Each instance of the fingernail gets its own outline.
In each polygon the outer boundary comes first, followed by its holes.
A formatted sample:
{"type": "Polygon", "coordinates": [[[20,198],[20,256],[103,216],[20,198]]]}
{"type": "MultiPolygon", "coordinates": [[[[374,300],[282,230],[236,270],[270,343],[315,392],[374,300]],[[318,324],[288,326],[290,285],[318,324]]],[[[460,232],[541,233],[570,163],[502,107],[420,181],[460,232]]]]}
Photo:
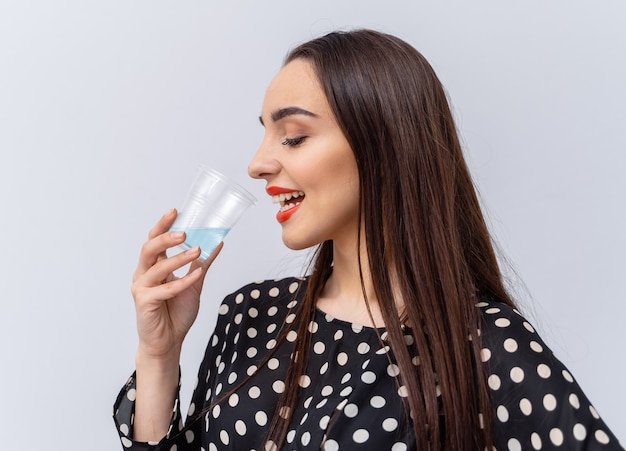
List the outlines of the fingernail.
{"type": "Polygon", "coordinates": [[[198,252],[199,251],[199,247],[197,246],[194,247],[185,251],[186,254],[194,254],[198,252]]]}
{"type": "Polygon", "coordinates": [[[171,238],[175,239],[179,239],[183,237],[184,233],[183,231],[173,231],[175,232],[171,232],[171,238]]]}

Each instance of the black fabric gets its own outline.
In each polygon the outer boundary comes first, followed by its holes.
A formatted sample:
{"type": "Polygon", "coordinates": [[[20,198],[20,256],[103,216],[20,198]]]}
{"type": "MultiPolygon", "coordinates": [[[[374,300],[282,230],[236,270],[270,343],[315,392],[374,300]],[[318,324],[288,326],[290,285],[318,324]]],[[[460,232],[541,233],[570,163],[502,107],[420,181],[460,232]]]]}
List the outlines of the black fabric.
{"type": "MultiPolygon", "coordinates": [[[[281,325],[295,321],[293,310],[301,297],[304,279],[288,278],[282,280],[253,283],[228,296],[221,305],[215,331],[209,342],[184,426],[177,400],[168,434],[158,445],[131,441],[134,400],[134,377],[122,388],[114,408],[114,416],[124,449],[170,451],[197,450],[259,450],[274,449],[265,440],[268,428],[275,411],[292,350],[295,331],[289,334],[286,341],[274,350],[281,325]],[[202,410],[229,392],[257,370],[267,353],[273,350],[274,355],[251,379],[207,412],[202,410]]],[[[284,450],[299,449],[351,450],[365,448],[398,451],[415,449],[414,436],[406,421],[402,399],[407,393],[397,382],[398,369],[388,346],[382,346],[374,329],[343,322],[317,310],[309,329],[312,333],[312,346],[307,373],[300,380],[302,392],[291,422],[284,450]]],[[[498,303],[482,302],[476,306],[481,309],[484,319],[481,333],[483,346],[482,359],[488,369],[493,405],[497,450],[622,450],[615,436],[611,433],[567,370],[554,356],[529,323],[517,311],[498,303]]],[[[407,344],[411,344],[412,336],[406,335],[407,344]]],[[[384,328],[377,332],[384,336],[384,328]]]]}

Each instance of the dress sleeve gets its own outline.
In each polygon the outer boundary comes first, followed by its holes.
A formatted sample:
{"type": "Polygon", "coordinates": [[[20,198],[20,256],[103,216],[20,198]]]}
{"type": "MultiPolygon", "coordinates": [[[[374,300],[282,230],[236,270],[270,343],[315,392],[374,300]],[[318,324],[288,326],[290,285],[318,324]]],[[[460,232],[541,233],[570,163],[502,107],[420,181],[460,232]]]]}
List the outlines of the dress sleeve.
{"type": "Polygon", "coordinates": [[[488,368],[488,379],[494,410],[495,447],[499,450],[542,450],[595,451],[624,450],[615,436],[609,429],[566,367],[556,357],[535,331],[534,327],[516,310],[501,304],[484,302],[479,305],[483,311],[482,346],[481,358],[488,368]]]}
{"type": "Polygon", "coordinates": [[[180,375],[177,395],[170,422],[170,424],[167,434],[161,442],[137,442],[132,440],[136,385],[135,374],[134,372],[119,393],[114,406],[113,416],[122,445],[124,450],[141,451],[158,451],[162,449],[161,444],[168,441],[172,437],[178,435],[183,427],[179,403],[180,395],[180,375]]]}
{"type": "Polygon", "coordinates": [[[135,393],[136,387],[135,372],[129,379],[120,392],[114,405],[113,416],[122,445],[124,450],[135,451],[168,451],[172,449],[200,449],[193,447],[200,437],[198,411],[202,406],[208,386],[212,384],[211,380],[218,371],[213,370],[220,360],[221,354],[234,312],[232,295],[225,298],[220,307],[216,327],[210,338],[199,372],[198,377],[187,415],[187,419],[184,423],[180,408],[180,378],[174,406],[168,431],[165,437],[158,442],[139,442],[133,440],[133,424],[135,404],[135,393]]]}

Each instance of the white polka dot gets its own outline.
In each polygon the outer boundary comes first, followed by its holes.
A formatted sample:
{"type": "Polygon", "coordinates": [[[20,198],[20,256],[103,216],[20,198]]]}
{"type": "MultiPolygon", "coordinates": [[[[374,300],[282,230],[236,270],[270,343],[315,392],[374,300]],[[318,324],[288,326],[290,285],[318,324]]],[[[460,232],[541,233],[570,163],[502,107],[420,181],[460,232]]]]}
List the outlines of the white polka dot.
{"type": "Polygon", "coordinates": [[[518,383],[522,382],[524,379],[524,371],[519,367],[513,367],[510,372],[510,377],[513,382],[518,383]]]}
{"type": "Polygon", "coordinates": [[[266,329],[267,333],[270,334],[274,332],[277,328],[277,325],[273,323],[269,325],[268,325],[266,329]]]}
{"type": "Polygon", "coordinates": [[[334,335],[334,340],[337,341],[343,338],[343,332],[342,330],[338,330],[334,335]]]}
{"type": "Polygon", "coordinates": [[[591,405],[589,406],[589,410],[592,415],[595,419],[600,419],[600,417],[598,413],[595,408],[591,405]]]}
{"type": "Polygon", "coordinates": [[[594,435],[597,441],[602,444],[608,444],[610,440],[608,435],[603,430],[599,429],[597,430],[596,430],[594,435]]]}
{"type": "Polygon", "coordinates": [[[388,418],[383,421],[382,426],[384,430],[388,432],[392,432],[397,429],[398,425],[398,421],[394,418],[388,418]]]}
{"type": "Polygon", "coordinates": [[[225,445],[228,445],[229,443],[229,436],[227,431],[223,430],[221,430],[219,435],[220,437],[221,442],[225,445]]]}
{"type": "Polygon", "coordinates": [[[299,283],[297,282],[293,282],[289,285],[288,290],[291,293],[295,293],[297,290],[299,286],[299,283]]]}
{"type": "Polygon", "coordinates": [[[292,342],[294,342],[297,338],[297,332],[293,330],[291,330],[287,335],[286,337],[287,341],[292,342]]]}
{"type": "Polygon", "coordinates": [[[292,309],[298,304],[298,301],[294,300],[292,301],[287,304],[287,308],[292,309]]]}
{"type": "Polygon", "coordinates": [[[252,297],[254,299],[258,299],[260,296],[260,291],[257,289],[255,289],[250,292],[250,297],[252,297]]]}
{"type": "Polygon", "coordinates": [[[369,384],[371,384],[375,382],[376,380],[376,376],[374,372],[368,371],[366,372],[365,372],[361,375],[361,379],[364,383],[369,384]]]}
{"type": "Polygon", "coordinates": [[[365,443],[369,438],[369,432],[365,429],[359,429],[355,431],[353,435],[353,439],[355,443],[365,443]]]}
{"type": "Polygon", "coordinates": [[[327,362],[325,362],[320,369],[320,374],[325,374],[329,367],[329,363],[327,362]]]}
{"type": "Polygon", "coordinates": [[[351,373],[347,373],[342,377],[341,382],[343,385],[351,379],[351,373]]]}
{"type": "Polygon", "coordinates": [[[339,403],[336,408],[336,410],[340,411],[343,410],[347,403],[348,403],[348,399],[345,399],[339,403]]]}
{"type": "Polygon", "coordinates": [[[493,314],[498,313],[501,311],[500,308],[494,307],[488,309],[487,310],[486,308],[485,313],[489,314],[493,314]]]}
{"type": "Polygon", "coordinates": [[[258,317],[258,311],[256,308],[252,307],[248,309],[248,314],[251,318],[255,318],[258,317]]]}
{"type": "Polygon", "coordinates": [[[122,445],[126,448],[130,448],[133,444],[131,440],[130,440],[126,437],[121,437],[121,441],[122,445]]]}
{"type": "Polygon", "coordinates": [[[542,447],[542,441],[539,435],[535,432],[534,431],[531,435],[531,443],[534,449],[536,450],[540,450],[542,447]]]}
{"type": "Polygon", "coordinates": [[[212,413],[213,417],[217,419],[220,415],[221,411],[221,409],[220,405],[215,405],[213,409],[212,408],[212,413]]]}
{"type": "Polygon", "coordinates": [[[392,377],[397,377],[399,374],[400,373],[399,368],[396,364],[389,364],[387,368],[387,374],[392,377]]]}
{"type": "Polygon", "coordinates": [[[529,332],[534,333],[535,331],[531,324],[524,320],[523,325],[529,332]]]}
{"type": "Polygon", "coordinates": [[[308,409],[313,399],[313,397],[311,396],[304,401],[303,406],[308,409]]]}
{"type": "Polygon", "coordinates": [[[404,335],[404,340],[406,345],[408,346],[412,346],[414,343],[414,337],[411,335],[404,335]]]}
{"type": "Polygon", "coordinates": [[[357,352],[360,354],[365,354],[369,352],[370,350],[370,345],[367,343],[363,342],[359,344],[357,348],[357,352]]]}
{"type": "Polygon", "coordinates": [[[543,348],[539,343],[535,341],[531,341],[530,343],[530,347],[534,352],[539,353],[543,352],[543,348]]]}
{"type": "Polygon", "coordinates": [[[237,393],[234,393],[230,395],[228,402],[231,407],[235,407],[238,405],[239,401],[239,397],[237,393]]]}
{"type": "Polygon", "coordinates": [[[574,381],[572,376],[567,370],[563,370],[562,373],[563,376],[565,380],[571,383],[574,381]]]}
{"type": "Polygon", "coordinates": [[[576,423],[573,429],[573,434],[576,440],[581,441],[585,440],[585,439],[587,435],[585,426],[579,423],[576,423]]]}
{"type": "Polygon", "coordinates": [[[249,327],[246,332],[248,337],[253,338],[255,338],[256,337],[258,333],[256,329],[252,327],[249,327]]]}
{"type": "Polygon", "coordinates": [[[279,393],[279,394],[283,392],[285,388],[285,385],[283,381],[279,380],[277,380],[272,384],[272,388],[274,392],[279,393]]]}
{"type": "Polygon", "coordinates": [[[301,442],[303,446],[308,446],[309,442],[310,442],[311,436],[310,431],[309,433],[308,431],[303,433],[301,438],[301,442]]]}
{"type": "Polygon", "coordinates": [[[234,323],[238,325],[240,324],[243,318],[243,314],[241,313],[239,313],[235,315],[234,319],[234,323]]]}
{"type": "Polygon", "coordinates": [[[508,352],[512,353],[516,351],[517,351],[518,347],[517,341],[512,338],[509,338],[504,341],[504,349],[508,352]]]}
{"type": "Polygon", "coordinates": [[[348,386],[341,390],[340,394],[342,397],[346,397],[350,395],[352,393],[353,389],[352,387],[348,386]]]}
{"type": "Polygon", "coordinates": [[[134,402],[136,398],[136,389],[132,388],[130,389],[129,389],[126,395],[127,398],[132,402],[134,402]]]}
{"type": "Polygon", "coordinates": [[[580,404],[578,396],[576,394],[572,393],[568,398],[570,405],[576,409],[578,409],[580,408],[580,404]]]}
{"type": "Polygon", "coordinates": [[[311,321],[308,326],[308,331],[311,333],[316,333],[319,327],[318,323],[314,321],[311,321]]]}
{"type": "Polygon", "coordinates": [[[268,361],[268,365],[267,363],[269,369],[274,370],[278,368],[279,366],[279,361],[277,358],[273,358],[268,361]]]}
{"type": "Polygon", "coordinates": [[[257,369],[257,366],[255,365],[251,365],[247,370],[247,375],[251,376],[256,373],[257,369]]]}
{"type": "Polygon", "coordinates": [[[247,428],[245,422],[241,420],[237,420],[235,423],[235,429],[237,433],[241,436],[243,436],[246,434],[247,430],[247,428]]]}
{"type": "Polygon", "coordinates": [[[325,350],[325,346],[323,342],[319,341],[314,344],[313,349],[316,354],[323,354],[325,350]]]}
{"type": "Polygon", "coordinates": [[[508,450],[511,451],[522,451],[521,444],[517,439],[513,438],[512,438],[507,441],[508,450]]]}
{"type": "Polygon", "coordinates": [[[359,333],[363,330],[363,326],[362,325],[352,324],[351,326],[354,333],[359,333]]]}
{"type": "Polygon", "coordinates": [[[188,410],[187,415],[190,416],[194,414],[195,412],[195,403],[192,402],[189,407],[188,410]]]}
{"type": "Polygon", "coordinates": [[[325,398],[316,405],[317,410],[323,407],[327,404],[328,400],[328,398],[325,398]]]}
{"type": "Polygon", "coordinates": [[[326,415],[322,417],[319,422],[319,427],[323,430],[325,430],[326,429],[328,425],[330,420],[330,416],[326,415]]]}
{"type": "Polygon", "coordinates": [[[408,390],[406,386],[404,385],[402,385],[398,390],[398,395],[404,398],[408,397],[408,390]]]}
{"type": "Polygon", "coordinates": [[[497,407],[497,416],[500,421],[500,422],[504,423],[508,421],[509,417],[509,413],[505,406],[501,405],[497,407]]]}
{"type": "Polygon", "coordinates": [[[261,392],[260,388],[256,386],[252,386],[248,391],[248,394],[251,399],[256,399],[260,397],[261,392]]]}
{"type": "Polygon", "coordinates": [[[247,349],[246,353],[247,357],[252,358],[256,356],[258,352],[257,348],[251,347],[247,349]]]}
{"type": "Polygon", "coordinates": [[[128,425],[126,424],[121,424],[119,428],[119,429],[122,434],[127,436],[129,433],[130,429],[128,425]]]}
{"type": "Polygon", "coordinates": [[[269,350],[273,349],[276,345],[277,343],[275,339],[271,339],[267,342],[266,347],[269,350]]]}
{"type": "Polygon", "coordinates": [[[564,436],[562,432],[559,428],[555,428],[551,429],[549,434],[550,440],[555,446],[560,446],[563,444],[564,436]]]}
{"type": "Polygon", "coordinates": [[[504,318],[498,318],[494,323],[497,327],[504,328],[509,326],[510,325],[510,321],[508,319],[504,318]]]}
{"type": "Polygon", "coordinates": [[[345,415],[350,418],[355,418],[358,414],[358,407],[354,404],[350,403],[345,406],[343,410],[345,415]]]}
{"type": "Polygon", "coordinates": [[[537,372],[540,377],[544,379],[550,378],[551,374],[551,370],[549,366],[545,364],[539,364],[537,367],[537,372]]]}
{"type": "Polygon", "coordinates": [[[490,375],[488,379],[488,383],[489,387],[493,390],[497,390],[499,389],[501,385],[501,381],[499,377],[497,375],[493,374],[491,375],[490,375]]]}
{"type": "Polygon", "coordinates": [[[407,446],[406,444],[401,442],[396,442],[398,443],[394,443],[391,449],[391,451],[407,451],[407,446]]]}
{"type": "Polygon", "coordinates": [[[228,382],[229,384],[233,384],[237,379],[237,374],[235,372],[231,372],[228,378],[228,382]]]}
{"type": "Polygon", "coordinates": [[[285,317],[285,322],[289,324],[290,324],[295,320],[296,316],[296,315],[292,313],[292,314],[287,315],[286,319],[285,317]]]}
{"type": "Polygon", "coordinates": [[[335,440],[329,439],[324,442],[322,450],[326,451],[339,451],[339,445],[335,440]]]}
{"type": "Polygon", "coordinates": [[[482,362],[487,362],[491,357],[491,353],[490,349],[486,348],[482,348],[480,352],[480,358],[482,362]]]}
{"type": "Polygon", "coordinates": [[[307,375],[301,375],[299,379],[299,386],[303,388],[307,388],[311,383],[311,378],[307,375]]]}
{"type": "Polygon", "coordinates": [[[278,449],[277,445],[271,440],[268,440],[265,444],[264,449],[265,447],[265,451],[277,451],[278,449]]]}
{"type": "Polygon", "coordinates": [[[529,416],[532,412],[532,405],[530,401],[526,398],[522,398],[524,399],[521,399],[519,404],[520,410],[524,415],[529,416]]]}
{"type": "Polygon", "coordinates": [[[172,445],[169,449],[169,451],[177,451],[178,449],[177,445],[176,444],[172,445]]]}
{"type": "Polygon", "coordinates": [[[342,366],[343,366],[347,363],[348,359],[348,355],[344,352],[342,352],[337,355],[337,363],[342,366]]]}
{"type": "Polygon", "coordinates": [[[270,316],[275,316],[278,311],[278,308],[275,306],[271,306],[267,311],[267,315],[270,316]]]}
{"type": "Polygon", "coordinates": [[[551,394],[546,394],[543,399],[543,403],[544,407],[547,411],[551,411],[555,410],[557,405],[557,401],[555,396],[551,394]]]}
{"type": "Polygon", "coordinates": [[[218,311],[220,315],[223,315],[227,314],[229,310],[229,306],[226,304],[221,304],[221,305],[218,311]]]}
{"type": "Polygon", "coordinates": [[[276,297],[279,295],[280,291],[277,287],[273,287],[268,291],[268,295],[271,297],[276,297]]]}
{"type": "Polygon", "coordinates": [[[386,400],[381,396],[375,396],[370,399],[370,405],[375,408],[381,408],[386,404],[386,400]]]}
{"type": "Polygon", "coordinates": [[[307,420],[309,415],[308,412],[304,414],[300,422],[300,425],[304,425],[306,421],[307,420]]]}
{"type": "Polygon", "coordinates": [[[333,392],[333,387],[329,385],[327,385],[323,387],[321,391],[322,396],[326,397],[332,394],[333,392]]]}

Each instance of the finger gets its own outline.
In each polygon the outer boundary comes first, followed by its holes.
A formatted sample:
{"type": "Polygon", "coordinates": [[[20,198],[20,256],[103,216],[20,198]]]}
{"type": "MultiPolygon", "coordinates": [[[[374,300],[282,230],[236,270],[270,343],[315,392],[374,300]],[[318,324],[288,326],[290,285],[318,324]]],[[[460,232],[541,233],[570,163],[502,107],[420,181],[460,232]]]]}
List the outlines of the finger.
{"type": "Polygon", "coordinates": [[[203,267],[205,270],[209,268],[220,253],[223,247],[224,242],[220,242],[212,252],[207,259],[203,260],[197,260],[193,262],[190,268],[190,272],[194,270],[198,267],[203,267]]]}
{"type": "Polygon", "coordinates": [[[174,208],[163,215],[155,225],[149,232],[148,236],[149,240],[154,238],[162,234],[170,229],[176,218],[178,213],[176,209],[174,208]]]}
{"type": "Polygon", "coordinates": [[[192,248],[168,258],[158,261],[152,266],[138,279],[138,283],[145,286],[156,286],[164,283],[165,282],[176,278],[171,276],[173,273],[181,268],[197,259],[200,255],[200,248],[196,246],[192,248]]]}
{"type": "Polygon", "coordinates": [[[203,279],[204,274],[206,274],[202,267],[199,267],[182,277],[174,279],[166,283],[150,287],[146,286],[140,287],[132,293],[138,306],[156,301],[162,302],[173,298],[189,288],[203,279]]]}
{"type": "Polygon", "coordinates": [[[135,274],[135,278],[145,273],[158,262],[167,259],[166,250],[184,242],[186,237],[185,232],[179,231],[170,231],[161,234],[147,241],[142,247],[138,264],[135,274]]]}

